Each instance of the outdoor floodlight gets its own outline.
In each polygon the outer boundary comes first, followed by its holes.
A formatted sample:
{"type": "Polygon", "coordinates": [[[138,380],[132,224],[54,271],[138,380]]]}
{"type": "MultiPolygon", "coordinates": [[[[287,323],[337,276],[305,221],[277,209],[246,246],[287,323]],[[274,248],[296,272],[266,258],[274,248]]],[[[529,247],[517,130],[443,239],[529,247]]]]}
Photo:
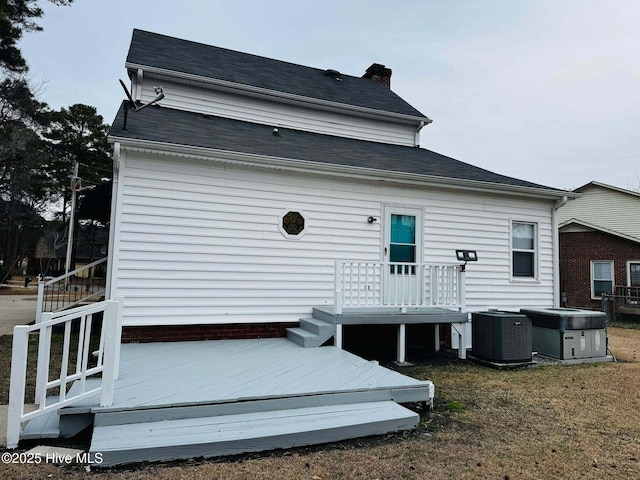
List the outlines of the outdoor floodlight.
{"type": "Polygon", "coordinates": [[[456,255],[458,260],[461,261],[467,262],[472,261],[476,261],[478,260],[476,251],[470,250],[456,250],[456,255]]]}
{"type": "Polygon", "coordinates": [[[477,252],[473,250],[468,250],[456,249],[456,255],[457,259],[465,263],[460,267],[462,272],[465,272],[467,262],[473,262],[478,261],[477,252]]]}

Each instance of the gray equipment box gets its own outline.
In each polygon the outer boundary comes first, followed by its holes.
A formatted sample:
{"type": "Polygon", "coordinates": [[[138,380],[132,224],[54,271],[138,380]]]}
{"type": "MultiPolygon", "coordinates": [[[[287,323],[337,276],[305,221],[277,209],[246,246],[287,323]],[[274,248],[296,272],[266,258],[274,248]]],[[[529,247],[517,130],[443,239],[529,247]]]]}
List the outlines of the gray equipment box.
{"type": "Polygon", "coordinates": [[[532,358],[532,321],[525,315],[511,312],[489,311],[472,313],[472,354],[477,358],[494,362],[506,363],[529,362],[532,358]]]}
{"type": "Polygon", "coordinates": [[[602,357],[606,356],[607,341],[606,326],[606,314],[602,312],[564,308],[550,309],[521,309],[521,313],[525,314],[532,320],[532,336],[533,350],[544,355],[564,360],[602,357]]]}

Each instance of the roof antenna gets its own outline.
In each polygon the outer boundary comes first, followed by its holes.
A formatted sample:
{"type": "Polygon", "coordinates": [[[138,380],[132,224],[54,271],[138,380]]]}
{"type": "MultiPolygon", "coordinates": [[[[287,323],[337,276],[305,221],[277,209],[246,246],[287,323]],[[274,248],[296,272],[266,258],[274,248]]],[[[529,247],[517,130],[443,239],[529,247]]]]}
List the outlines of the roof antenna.
{"type": "Polygon", "coordinates": [[[156,94],[156,97],[151,101],[145,104],[139,105],[133,100],[131,95],[124,82],[120,78],[119,82],[124,90],[129,102],[124,112],[124,121],[123,130],[126,130],[127,124],[128,111],[131,107],[135,113],[149,106],[162,100],[165,96],[162,87],[156,86],[153,87],[156,94]]]}

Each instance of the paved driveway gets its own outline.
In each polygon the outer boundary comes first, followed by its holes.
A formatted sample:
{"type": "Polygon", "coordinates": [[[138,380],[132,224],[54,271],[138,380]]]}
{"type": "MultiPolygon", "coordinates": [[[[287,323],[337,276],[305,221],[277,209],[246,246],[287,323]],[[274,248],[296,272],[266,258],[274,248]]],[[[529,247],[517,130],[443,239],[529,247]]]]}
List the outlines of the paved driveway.
{"type": "Polygon", "coordinates": [[[22,325],[27,324],[35,320],[37,295],[0,295],[0,336],[14,333],[12,328],[16,325],[22,325]]]}

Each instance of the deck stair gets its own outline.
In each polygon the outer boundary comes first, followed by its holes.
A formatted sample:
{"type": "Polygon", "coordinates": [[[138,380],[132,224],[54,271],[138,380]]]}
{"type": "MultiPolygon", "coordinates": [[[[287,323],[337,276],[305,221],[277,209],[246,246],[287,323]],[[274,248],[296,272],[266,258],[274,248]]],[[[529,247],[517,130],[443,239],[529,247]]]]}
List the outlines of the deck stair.
{"type": "Polygon", "coordinates": [[[370,402],[314,406],[192,418],[176,418],[144,422],[119,424],[117,416],[97,413],[90,452],[102,454],[103,467],[146,461],[165,461],[195,457],[212,457],[324,443],[365,436],[412,429],[419,423],[417,414],[391,401],[370,402]]]}
{"type": "Polygon", "coordinates": [[[322,346],[328,340],[334,336],[335,332],[335,325],[315,317],[301,318],[299,327],[291,328],[287,328],[287,338],[300,346],[307,348],[313,348],[322,346]]]}

